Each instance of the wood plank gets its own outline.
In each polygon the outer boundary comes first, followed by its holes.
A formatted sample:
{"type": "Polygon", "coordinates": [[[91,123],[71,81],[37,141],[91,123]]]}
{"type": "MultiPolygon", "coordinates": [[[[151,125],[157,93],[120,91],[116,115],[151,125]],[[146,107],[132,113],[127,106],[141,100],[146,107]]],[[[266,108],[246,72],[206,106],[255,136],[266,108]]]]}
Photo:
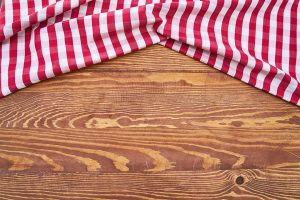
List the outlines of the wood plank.
{"type": "Polygon", "coordinates": [[[0,199],[132,199],[158,199],[251,199],[300,199],[300,170],[299,169],[263,170],[233,170],[206,172],[171,172],[150,174],[140,173],[111,173],[107,174],[93,173],[53,173],[27,174],[21,173],[0,175],[0,186],[1,190],[0,199]]]}
{"type": "Polygon", "coordinates": [[[300,130],[300,109],[296,106],[285,102],[275,97],[265,93],[221,73],[204,74],[200,73],[176,73],[166,72],[162,73],[132,72],[82,72],[68,74],[49,81],[44,82],[28,88],[0,100],[0,127],[7,128],[28,128],[32,127],[39,128],[92,128],[119,127],[158,127],[194,129],[221,128],[232,131],[236,128],[267,130],[300,130]]]}
{"type": "Polygon", "coordinates": [[[299,132],[269,131],[246,130],[233,132],[220,129],[202,130],[169,129],[163,128],[133,128],[79,129],[0,129],[0,164],[2,172],[19,171],[37,172],[42,171],[62,171],[67,172],[90,171],[113,172],[184,171],[193,171],[227,169],[260,168],[282,168],[299,167],[300,143],[300,137],[299,132]]]}

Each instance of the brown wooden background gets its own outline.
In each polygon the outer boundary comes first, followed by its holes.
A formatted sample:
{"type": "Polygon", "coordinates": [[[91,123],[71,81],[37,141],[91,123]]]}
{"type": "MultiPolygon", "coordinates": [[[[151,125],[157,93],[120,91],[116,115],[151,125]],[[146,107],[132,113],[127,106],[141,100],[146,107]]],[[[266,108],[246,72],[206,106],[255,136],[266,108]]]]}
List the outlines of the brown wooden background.
{"type": "Polygon", "coordinates": [[[157,45],[135,53],[75,72],[32,86],[0,100],[0,199],[163,199],[300,199],[300,109],[295,106],[234,79],[192,59],[157,45]]]}

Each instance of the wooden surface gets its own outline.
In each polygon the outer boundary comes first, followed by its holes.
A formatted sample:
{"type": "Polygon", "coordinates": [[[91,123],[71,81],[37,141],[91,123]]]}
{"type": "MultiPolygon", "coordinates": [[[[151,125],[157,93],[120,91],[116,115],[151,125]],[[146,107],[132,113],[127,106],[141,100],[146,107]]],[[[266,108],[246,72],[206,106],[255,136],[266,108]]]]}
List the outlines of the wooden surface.
{"type": "Polygon", "coordinates": [[[0,100],[0,199],[182,199],[300,199],[300,108],[245,84],[196,61],[160,46],[156,45],[135,53],[37,84],[0,100]]]}

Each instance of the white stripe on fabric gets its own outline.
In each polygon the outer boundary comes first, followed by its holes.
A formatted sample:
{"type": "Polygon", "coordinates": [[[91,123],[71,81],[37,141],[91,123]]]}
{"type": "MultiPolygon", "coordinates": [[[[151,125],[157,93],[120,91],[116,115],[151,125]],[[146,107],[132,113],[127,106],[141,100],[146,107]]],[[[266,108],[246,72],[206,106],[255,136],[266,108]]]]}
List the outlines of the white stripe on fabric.
{"type": "Polygon", "coordinates": [[[244,67],[243,75],[241,80],[247,83],[249,82],[250,74],[253,68],[256,64],[256,63],[255,59],[251,56],[250,55],[248,47],[249,29],[250,19],[252,15],[252,13],[258,3],[258,1],[257,0],[255,1],[251,1],[251,4],[247,12],[244,17],[242,29],[241,47],[243,51],[247,56],[248,54],[248,62],[245,68],[244,67]]]}
{"type": "Polygon", "coordinates": [[[132,28],[133,26],[132,32],[135,39],[137,43],[139,49],[146,47],[146,45],[145,41],[142,36],[139,27],[140,21],[138,13],[138,7],[135,7],[131,8],[130,16],[131,20],[132,28]]]}
{"type": "Polygon", "coordinates": [[[48,79],[49,78],[50,78],[54,76],[53,68],[52,63],[52,61],[50,55],[49,40],[47,28],[45,27],[40,30],[40,36],[41,40],[42,52],[45,62],[45,73],[48,79]]]}
{"type": "Polygon", "coordinates": [[[87,44],[90,50],[92,59],[94,64],[100,62],[101,62],[100,56],[98,52],[97,46],[94,40],[93,34],[92,17],[93,16],[88,16],[90,17],[85,17],[84,20],[85,27],[87,39],[88,43],[87,44]]]}
{"type": "Polygon", "coordinates": [[[276,43],[277,37],[276,33],[277,29],[277,19],[279,7],[281,3],[281,1],[277,1],[274,7],[271,12],[270,19],[270,26],[269,39],[268,56],[268,63],[269,61],[270,65],[275,66],[276,50],[276,43]]]}
{"type": "Polygon", "coordinates": [[[66,52],[65,39],[64,32],[62,27],[62,23],[57,23],[53,26],[55,27],[55,31],[57,39],[57,43],[58,57],[60,68],[63,73],[69,72],[70,70],[68,64],[67,54],[66,52]]]}
{"type": "Polygon", "coordinates": [[[75,57],[77,67],[80,68],[85,67],[85,62],[82,50],[83,48],[81,44],[82,44],[81,38],[80,36],[79,29],[78,25],[77,20],[70,20],[70,27],[73,41],[73,45],[75,57]]]}
{"type": "Polygon", "coordinates": [[[35,38],[34,31],[32,31],[31,34],[31,38],[30,42],[29,47],[31,54],[31,58],[30,75],[30,79],[32,83],[36,83],[40,81],[38,77],[38,67],[39,65],[38,58],[35,46],[35,38]]]}
{"type": "MultiPolygon", "coordinates": [[[[297,26],[297,51],[298,53],[296,59],[296,76],[298,81],[300,81],[300,54],[299,56],[300,52],[300,27],[298,24],[297,26]]],[[[300,4],[298,4],[297,17],[297,23],[300,24],[300,4]]]]}
{"type": "Polygon", "coordinates": [[[1,90],[3,95],[7,95],[11,93],[8,86],[8,80],[9,76],[8,73],[8,69],[10,57],[9,58],[10,46],[10,39],[9,39],[2,43],[2,51],[1,66],[0,70],[1,74],[1,90]]]}
{"type": "Polygon", "coordinates": [[[116,53],[113,46],[108,33],[107,20],[107,13],[102,13],[104,14],[100,14],[100,33],[109,59],[116,57],[116,53]]]}
{"type": "Polygon", "coordinates": [[[22,76],[24,67],[24,63],[25,53],[24,48],[25,50],[25,32],[23,31],[19,33],[18,34],[18,38],[17,55],[16,65],[15,74],[15,83],[17,88],[20,89],[25,87],[22,76]]]}
{"type": "Polygon", "coordinates": [[[211,16],[215,9],[216,9],[217,5],[216,3],[209,3],[208,11],[205,13],[202,21],[200,31],[201,31],[202,41],[202,48],[205,50],[210,50],[211,45],[210,42],[208,32],[208,24],[211,16]]]}
{"type": "Polygon", "coordinates": [[[286,6],[284,10],[283,24],[283,28],[282,49],[282,69],[285,73],[290,74],[289,69],[289,57],[290,53],[289,50],[290,32],[290,21],[291,9],[293,2],[294,1],[289,1],[286,6]]]}

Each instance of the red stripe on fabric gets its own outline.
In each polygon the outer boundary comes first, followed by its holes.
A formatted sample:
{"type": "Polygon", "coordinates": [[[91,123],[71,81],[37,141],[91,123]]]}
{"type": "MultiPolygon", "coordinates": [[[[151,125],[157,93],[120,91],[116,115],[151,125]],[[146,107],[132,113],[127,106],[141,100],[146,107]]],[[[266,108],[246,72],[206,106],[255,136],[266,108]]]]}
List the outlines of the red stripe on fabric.
{"type": "MultiPolygon", "coordinates": [[[[244,4],[237,17],[237,20],[235,26],[235,44],[238,51],[240,52],[241,56],[240,60],[244,62],[244,63],[248,63],[248,57],[242,50],[242,35],[243,31],[242,27],[244,20],[245,15],[250,7],[252,0],[246,0],[244,4]]],[[[236,68],[235,78],[240,79],[242,79],[243,75],[244,67],[245,69],[246,64],[241,64],[243,63],[239,62],[236,68]]]]}
{"type": "Polygon", "coordinates": [[[89,65],[93,64],[93,62],[90,50],[88,46],[87,36],[86,33],[84,21],[84,18],[79,18],[77,22],[78,24],[80,37],[82,49],[82,52],[84,60],[86,66],[89,65]]]}
{"type": "Polygon", "coordinates": [[[97,47],[97,48],[101,61],[107,60],[108,59],[108,55],[105,48],[100,32],[99,13],[98,15],[94,15],[92,18],[93,34],[93,38],[97,47]]]}
{"type": "Polygon", "coordinates": [[[270,89],[271,85],[271,84],[275,76],[277,75],[278,71],[275,67],[271,66],[270,70],[265,78],[263,85],[263,88],[262,89],[269,92],[271,88],[270,89]]]}
{"type": "Polygon", "coordinates": [[[133,35],[132,30],[131,18],[130,13],[130,9],[124,9],[123,14],[123,22],[125,35],[130,47],[132,51],[134,51],[138,49],[138,46],[136,41],[133,35]]]}
{"type": "Polygon", "coordinates": [[[238,2],[236,1],[232,1],[230,6],[226,13],[225,14],[223,19],[221,28],[222,36],[222,41],[225,47],[225,56],[224,54],[225,60],[224,58],[223,63],[221,69],[223,72],[228,73],[230,65],[233,55],[233,51],[228,41],[229,36],[227,35],[229,34],[228,31],[229,23],[232,15],[238,4],[238,2]]]}
{"type": "Polygon", "coordinates": [[[46,11],[47,19],[51,18],[51,17],[55,16],[55,6],[50,6],[46,8],[48,9],[46,11]]]}
{"type": "MultiPolygon", "coordinates": [[[[47,77],[45,71],[45,60],[43,56],[41,40],[40,32],[43,27],[44,29],[47,25],[47,20],[40,23],[39,27],[37,27],[34,34],[35,42],[35,47],[38,59],[38,76],[39,80],[43,80],[47,79],[47,77]]],[[[55,11],[54,8],[48,7],[46,13],[47,18],[53,16],[55,11]]],[[[42,6],[43,8],[47,6],[48,6],[49,3],[48,0],[42,0],[42,6]]]]}
{"type": "Polygon", "coordinates": [[[101,10],[102,13],[107,12],[108,12],[110,4],[110,0],[103,0],[103,2],[101,10]]]}
{"type": "Polygon", "coordinates": [[[87,8],[86,15],[92,15],[94,11],[95,7],[95,5],[96,1],[92,1],[87,4],[87,8]]]}
{"type": "MultiPolygon", "coordinates": [[[[273,9],[277,1],[278,0],[271,0],[270,3],[267,8],[264,14],[263,26],[263,30],[262,45],[264,47],[269,47],[269,46],[270,22],[271,12],[273,9]]],[[[262,57],[263,61],[268,62],[268,51],[262,51],[262,57]]]]}
{"type": "MultiPolygon", "coordinates": [[[[78,68],[75,55],[74,43],[73,39],[72,32],[69,21],[63,21],[62,23],[63,31],[65,36],[65,40],[66,52],[68,60],[68,65],[70,70],[73,71],[77,69],[79,69],[78,68]]],[[[71,10],[71,14],[70,18],[72,19],[77,18],[79,14],[80,6],[79,6],[71,10]]],[[[80,3],[78,4],[80,5],[80,3]]]]}
{"type": "MultiPolygon", "coordinates": [[[[31,39],[31,35],[32,27],[28,27],[30,28],[25,29],[25,56],[24,60],[23,77],[22,75],[23,82],[25,86],[28,86],[32,84],[30,77],[31,58],[31,51],[29,46],[30,44],[31,39]]],[[[28,8],[28,14],[36,12],[35,11],[34,6],[35,8],[34,1],[32,0],[28,0],[27,6],[28,8]]],[[[35,18],[29,18],[31,23],[37,19],[37,17],[35,14],[35,18]]]]}
{"type": "MultiPolygon", "coordinates": [[[[277,16],[277,20],[276,39],[275,58],[275,62],[276,68],[281,69],[282,69],[282,51],[283,43],[282,45],[283,35],[283,16],[284,10],[287,4],[287,1],[283,1],[278,10],[277,16]]],[[[267,91],[270,91],[270,87],[273,80],[277,74],[278,71],[276,70],[271,69],[271,70],[265,78],[265,81],[263,85],[263,89],[267,91]]],[[[279,88],[276,89],[279,90],[279,88]]]]}
{"type": "MultiPolygon", "coordinates": [[[[270,31],[270,22],[271,12],[273,9],[275,5],[277,0],[272,0],[268,6],[265,13],[264,18],[263,32],[262,45],[264,47],[269,47],[269,41],[270,35],[269,37],[270,31]]],[[[266,75],[265,80],[263,84],[263,89],[267,91],[270,91],[271,81],[273,80],[277,73],[278,72],[271,69],[269,73],[266,75]]],[[[263,61],[268,62],[269,62],[268,53],[268,51],[262,51],[262,57],[263,61]]]]}
{"type": "Polygon", "coordinates": [[[153,0],[146,0],[146,4],[149,4],[153,2],[153,0]]]}
{"type": "MultiPolygon", "coordinates": [[[[210,42],[210,51],[212,52],[216,52],[218,51],[218,47],[216,39],[215,31],[214,29],[216,20],[218,16],[221,11],[224,4],[224,0],[219,0],[215,9],[212,13],[209,20],[207,29],[210,42]]],[[[209,63],[212,65],[214,65],[216,61],[216,56],[209,56],[208,64],[209,63]]]]}
{"type": "MultiPolygon", "coordinates": [[[[55,23],[61,22],[63,19],[65,13],[63,12],[60,14],[55,16],[55,23]]],[[[71,6],[70,3],[70,1],[64,1],[63,4],[63,10],[67,10],[67,8],[71,6]]]]}
{"type": "Polygon", "coordinates": [[[119,10],[124,8],[124,0],[118,0],[116,9],[119,10]]]}
{"type": "MultiPolygon", "coordinates": [[[[3,27],[5,23],[5,4],[4,2],[6,1],[2,2],[1,8],[1,12],[3,15],[4,16],[0,16],[0,41],[2,36],[3,38],[4,36],[3,27]]],[[[1,76],[1,66],[0,67],[0,97],[2,97],[5,95],[2,92],[2,82],[3,76],[1,76]]],[[[3,43],[0,43],[1,44],[0,47],[0,65],[1,65],[2,55],[3,57],[2,53],[3,43]]]]}
{"type": "MultiPolygon", "coordinates": [[[[84,18],[78,18],[77,23],[79,33],[80,37],[79,39],[81,43],[81,47],[83,58],[84,58],[85,66],[93,64],[93,62],[90,50],[88,46],[87,36],[86,33],[84,21],[84,18]]],[[[87,9],[85,15],[86,17],[87,13],[88,12],[93,12],[94,7],[95,3],[95,1],[94,1],[87,3],[87,9]],[[92,5],[93,7],[91,7],[92,5]]],[[[73,12],[72,15],[75,19],[76,18],[78,17],[80,9],[80,7],[79,6],[76,10],[76,16],[73,12]]]]}
{"type": "Polygon", "coordinates": [[[8,86],[11,92],[13,92],[17,90],[17,88],[15,78],[16,63],[17,59],[18,38],[19,37],[15,36],[9,39],[9,47],[10,45],[9,52],[9,57],[8,74],[8,86]]]}
{"type": "Polygon", "coordinates": [[[78,17],[79,15],[80,6],[77,7],[73,9],[72,9],[70,18],[73,19],[78,17]]]}
{"type": "MultiPolygon", "coordinates": [[[[249,29],[248,44],[249,51],[250,55],[254,57],[255,59],[255,52],[256,44],[255,46],[256,34],[257,16],[264,3],[264,1],[259,1],[255,8],[254,9],[250,19],[249,29]]],[[[250,73],[250,77],[249,84],[256,86],[255,85],[257,80],[257,76],[260,71],[261,71],[263,64],[261,60],[256,59],[256,64],[250,73]]],[[[259,20],[261,20],[260,18],[259,20]]]]}
{"type": "MultiPolygon", "coordinates": [[[[28,0],[28,13],[35,13],[35,5],[34,0],[28,0]]],[[[32,14],[34,15],[29,15],[30,24],[32,24],[36,23],[37,19],[38,19],[36,14],[32,14]]]]}
{"type": "MultiPolygon", "coordinates": [[[[289,70],[291,74],[292,77],[297,78],[296,75],[296,68],[300,66],[296,66],[296,62],[298,56],[299,58],[299,52],[297,52],[297,46],[300,41],[297,35],[297,26],[299,23],[299,19],[297,19],[297,17],[299,14],[297,11],[299,5],[299,1],[294,1],[294,4],[292,5],[291,14],[291,19],[290,38],[290,58],[289,63],[290,67],[289,70]]],[[[296,104],[299,102],[300,96],[300,83],[298,82],[296,89],[293,93],[291,98],[291,102],[296,104]]]]}
{"type": "Polygon", "coordinates": [[[25,30],[25,59],[24,63],[23,76],[22,75],[23,82],[25,86],[28,86],[32,84],[30,77],[31,58],[31,54],[30,47],[31,33],[32,29],[31,27],[25,30]]]}
{"type": "Polygon", "coordinates": [[[197,48],[194,54],[193,58],[199,61],[201,59],[203,52],[203,50],[198,48],[197,48]]]}
{"type": "Polygon", "coordinates": [[[187,24],[188,18],[191,13],[192,12],[195,5],[194,6],[194,2],[191,4],[187,5],[181,17],[179,24],[179,40],[183,42],[186,42],[187,38],[186,32],[187,28],[187,24]]]}
{"type": "Polygon", "coordinates": [[[53,72],[56,76],[61,74],[62,73],[60,64],[59,63],[58,49],[57,46],[58,46],[56,33],[54,25],[51,25],[47,27],[48,36],[49,38],[49,46],[50,56],[52,63],[53,72]]]}
{"type": "Polygon", "coordinates": [[[179,5],[177,4],[179,3],[175,3],[171,4],[169,9],[166,15],[166,23],[163,30],[163,35],[170,36],[171,36],[172,23],[173,19],[174,16],[177,10],[179,5]]]}
{"type": "MultiPolygon", "coordinates": [[[[55,76],[60,75],[62,72],[60,67],[58,54],[57,43],[57,38],[55,29],[54,25],[49,25],[45,28],[47,28],[48,37],[49,39],[48,43],[49,47],[50,57],[52,65],[52,69],[55,76]]],[[[54,6],[50,6],[52,7],[48,7],[47,12],[47,17],[49,18],[55,15],[55,11],[54,6]]],[[[55,20],[56,24],[57,22],[62,20],[63,16],[63,14],[59,14],[61,15],[55,16],[55,20]]]]}
{"type": "MultiPolygon", "coordinates": [[[[31,53],[32,53],[30,49],[30,42],[32,38],[31,37],[31,33],[33,29],[34,28],[30,27],[26,29],[25,30],[25,57],[23,73],[23,77],[22,77],[24,85],[27,86],[31,85],[32,83],[30,77],[30,68],[32,63],[31,58],[31,53]]],[[[28,0],[28,13],[34,13],[35,11],[35,5],[34,0],[28,0]]],[[[36,22],[37,20],[37,15],[31,15],[33,16],[29,18],[30,20],[30,24],[32,24],[36,22]]]]}
{"type": "Polygon", "coordinates": [[[5,21],[5,14],[6,16],[5,11],[6,13],[5,8],[5,4],[4,2],[6,1],[3,1],[1,7],[0,23],[0,41],[3,41],[5,37],[3,27],[4,29],[5,21]]]}
{"type": "Polygon", "coordinates": [[[47,0],[42,0],[42,6],[43,8],[49,5],[49,1],[47,0]]]}
{"type": "MultiPolygon", "coordinates": [[[[297,11],[299,3],[300,2],[296,0],[293,4],[291,9],[291,13],[290,18],[291,19],[290,24],[290,32],[289,51],[289,72],[292,77],[296,79],[296,68],[297,50],[297,40],[300,38],[297,38],[297,22],[298,24],[297,17],[297,11]]],[[[297,53],[300,54],[300,52],[297,53]]],[[[300,55],[298,55],[299,56],[300,58],[300,55]]],[[[299,65],[298,67],[300,67],[299,65]]]]}
{"type": "Polygon", "coordinates": [[[139,20],[140,24],[139,29],[142,36],[147,46],[151,45],[152,43],[153,45],[153,42],[149,33],[148,34],[147,26],[148,20],[147,22],[146,10],[146,6],[140,6],[138,9],[139,20]]]}
{"type": "Polygon", "coordinates": [[[66,51],[68,63],[69,69],[72,71],[77,69],[77,65],[75,57],[73,41],[72,34],[70,26],[69,21],[63,21],[62,24],[63,30],[65,37],[65,41],[66,51]]]}
{"type": "Polygon", "coordinates": [[[201,32],[200,30],[203,19],[203,18],[209,7],[210,2],[208,1],[203,1],[201,7],[201,8],[195,19],[194,27],[194,34],[195,42],[194,46],[201,48],[202,46],[202,39],[201,32]]]}
{"type": "Polygon", "coordinates": [[[35,30],[34,34],[34,38],[35,44],[34,44],[36,51],[37,55],[38,67],[38,76],[39,80],[45,80],[47,77],[45,71],[45,60],[43,56],[42,49],[40,33],[41,28],[45,27],[47,23],[46,22],[42,22],[40,25],[40,27],[35,30]]]}
{"type": "MultiPolygon", "coordinates": [[[[2,76],[0,75],[0,97],[3,97],[4,96],[2,92],[2,76]]],[[[0,62],[2,59],[2,45],[0,48],[0,62]]],[[[0,73],[1,75],[1,67],[0,69],[0,73]]],[[[0,63],[1,65],[1,61],[0,63]]]]}
{"type": "Polygon", "coordinates": [[[278,87],[277,93],[276,95],[282,98],[284,95],[286,89],[290,83],[291,82],[291,78],[288,74],[284,74],[284,76],[281,82],[278,87]]]}
{"type": "Polygon", "coordinates": [[[155,30],[159,29],[157,28],[162,24],[162,20],[159,15],[159,14],[162,8],[162,4],[157,4],[159,3],[155,4],[154,4],[153,8],[152,13],[154,17],[156,22],[154,23],[153,28],[155,30]]]}
{"type": "Polygon", "coordinates": [[[13,10],[13,16],[12,31],[15,33],[19,30],[21,29],[20,14],[20,12],[21,6],[19,1],[14,1],[12,2],[13,10]]]}
{"type": "Polygon", "coordinates": [[[35,4],[34,0],[27,0],[28,12],[29,15],[33,14],[34,12],[35,14],[35,4]]]}
{"type": "Polygon", "coordinates": [[[275,60],[276,66],[280,69],[282,69],[282,51],[283,43],[282,45],[283,35],[283,25],[284,11],[286,6],[288,2],[289,1],[283,1],[279,8],[277,16],[277,22],[276,39],[276,53],[275,60]]]}
{"type": "Polygon", "coordinates": [[[130,7],[134,7],[138,6],[138,0],[132,0],[131,5],[130,7]]]}
{"type": "Polygon", "coordinates": [[[107,23],[108,33],[113,46],[117,56],[121,56],[125,54],[124,53],[121,45],[117,35],[115,24],[115,16],[114,12],[108,12],[107,17],[107,23]]]}
{"type": "Polygon", "coordinates": [[[216,66],[215,65],[216,59],[217,59],[217,55],[214,53],[210,52],[209,57],[207,64],[211,66],[212,67],[216,66]]]}
{"type": "Polygon", "coordinates": [[[299,102],[300,96],[300,83],[298,83],[296,89],[293,93],[291,98],[291,102],[297,104],[299,102]]]}
{"type": "MultiPolygon", "coordinates": [[[[14,36],[10,38],[9,43],[10,46],[9,51],[9,56],[8,75],[8,86],[11,92],[13,92],[17,90],[16,82],[15,77],[16,66],[18,47],[18,35],[14,35],[14,36]]],[[[13,14],[13,21],[15,21],[19,20],[20,14],[20,2],[12,2],[13,14]]],[[[15,27],[12,27],[13,31],[15,27]]]]}
{"type": "MultiPolygon", "coordinates": [[[[45,60],[43,56],[42,49],[41,38],[40,33],[41,29],[47,26],[47,21],[42,21],[44,22],[41,22],[34,32],[34,39],[35,43],[34,46],[36,50],[37,55],[38,67],[38,79],[41,80],[46,80],[47,78],[45,71],[45,60]]],[[[43,8],[48,6],[49,3],[48,0],[42,0],[42,6],[43,8]]],[[[50,14],[54,14],[53,9],[52,10],[47,8],[47,12],[46,13],[48,19],[50,16],[50,14]]]]}
{"type": "Polygon", "coordinates": [[[5,6],[5,1],[2,0],[2,4],[0,6],[0,14],[1,12],[0,19],[0,25],[4,25],[5,19],[5,13],[6,15],[5,6]]]}
{"type": "Polygon", "coordinates": [[[168,48],[172,49],[172,48],[174,44],[175,40],[171,39],[168,39],[165,44],[164,46],[168,48]]]}
{"type": "Polygon", "coordinates": [[[185,43],[182,43],[181,48],[180,46],[179,52],[186,55],[189,47],[190,46],[185,43]]]}

